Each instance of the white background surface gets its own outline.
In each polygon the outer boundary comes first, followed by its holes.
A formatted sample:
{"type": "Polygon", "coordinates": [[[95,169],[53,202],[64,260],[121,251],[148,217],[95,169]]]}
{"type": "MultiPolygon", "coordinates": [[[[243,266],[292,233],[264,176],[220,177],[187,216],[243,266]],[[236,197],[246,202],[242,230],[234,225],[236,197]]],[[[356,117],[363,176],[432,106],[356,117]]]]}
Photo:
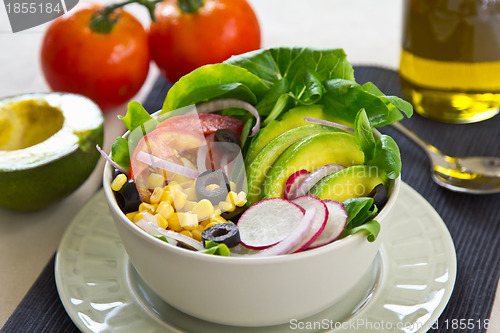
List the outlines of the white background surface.
{"type": "MultiPolygon", "coordinates": [[[[280,46],[304,46],[325,48],[336,47],[344,48],[351,63],[379,65],[395,69],[398,67],[401,34],[402,0],[249,0],[257,14],[260,21],[263,39],[263,47],[280,46]]],[[[103,162],[101,161],[91,178],[75,193],[60,203],[41,211],[29,213],[19,213],[0,210],[0,328],[4,324],[56,250],[61,236],[69,222],[79,209],[92,195],[100,185],[103,162]]],[[[15,34],[11,32],[4,6],[0,4],[0,97],[29,92],[39,92],[50,91],[40,70],[39,55],[41,42],[46,24],[15,34]]],[[[109,151],[111,143],[115,137],[123,132],[124,128],[115,116],[126,112],[124,106],[110,112],[106,113],[105,134],[105,150],[109,151]]],[[[140,101],[144,99],[159,72],[153,64],[146,83],[135,99],[140,101]]],[[[149,21],[148,14],[144,8],[132,4],[126,8],[137,15],[146,26],[149,21]]],[[[495,313],[492,317],[500,318],[500,313],[497,302],[495,313]]]]}

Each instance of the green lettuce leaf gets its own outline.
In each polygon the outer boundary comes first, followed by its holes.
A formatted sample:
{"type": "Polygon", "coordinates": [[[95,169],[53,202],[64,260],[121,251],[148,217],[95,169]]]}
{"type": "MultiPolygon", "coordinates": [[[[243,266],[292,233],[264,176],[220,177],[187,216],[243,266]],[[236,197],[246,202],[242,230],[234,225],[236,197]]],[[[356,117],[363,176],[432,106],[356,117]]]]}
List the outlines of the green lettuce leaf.
{"type": "Polygon", "coordinates": [[[156,122],[148,112],[144,108],[139,102],[135,101],[128,102],[127,112],[125,116],[117,116],[125,125],[129,131],[131,131],[138,127],[147,122],[156,122]]]}
{"type": "Polygon", "coordinates": [[[128,171],[130,162],[130,156],[129,151],[128,140],[121,137],[117,137],[119,138],[116,138],[112,146],[111,151],[111,156],[114,162],[115,162],[120,166],[126,170],[128,171]]]}
{"type": "Polygon", "coordinates": [[[224,256],[228,256],[230,255],[230,251],[226,244],[213,242],[214,241],[206,241],[205,244],[205,250],[200,251],[201,253],[217,255],[224,256]]]}
{"type": "Polygon", "coordinates": [[[364,155],[365,162],[372,160],[375,153],[375,149],[376,143],[373,134],[372,128],[369,123],[367,115],[364,109],[361,109],[358,113],[355,119],[354,124],[355,136],[357,144],[364,155]]]}
{"type": "Polygon", "coordinates": [[[168,112],[187,105],[194,104],[215,98],[230,97],[249,101],[254,98],[250,96],[250,91],[259,101],[269,89],[269,88],[259,77],[240,67],[222,63],[217,64],[207,65],[198,68],[181,78],[171,87],[163,104],[162,113],[168,112]],[[237,83],[237,86],[232,85],[237,83]]]}

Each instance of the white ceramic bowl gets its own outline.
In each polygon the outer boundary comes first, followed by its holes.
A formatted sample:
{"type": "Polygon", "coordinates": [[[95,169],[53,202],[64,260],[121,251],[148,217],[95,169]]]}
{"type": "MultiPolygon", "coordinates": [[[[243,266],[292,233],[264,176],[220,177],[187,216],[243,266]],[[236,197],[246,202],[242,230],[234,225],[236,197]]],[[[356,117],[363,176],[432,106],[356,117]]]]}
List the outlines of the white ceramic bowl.
{"type": "Polygon", "coordinates": [[[388,225],[389,217],[397,198],[401,182],[400,178],[390,183],[389,190],[389,200],[376,219],[381,225],[381,231],[375,242],[369,243],[364,234],[355,234],[325,246],[299,253],[270,257],[253,258],[249,257],[225,257],[203,254],[170,245],[147,234],[132,223],[121,211],[117,204],[110,186],[112,175],[112,167],[107,163],[104,170],[103,185],[108,204],[125,249],[134,267],[146,283],[165,301],[174,307],[195,317],[220,324],[242,326],[263,326],[287,323],[294,319],[299,320],[316,313],[339,301],[353,289],[370,266],[378,251],[388,225]]]}

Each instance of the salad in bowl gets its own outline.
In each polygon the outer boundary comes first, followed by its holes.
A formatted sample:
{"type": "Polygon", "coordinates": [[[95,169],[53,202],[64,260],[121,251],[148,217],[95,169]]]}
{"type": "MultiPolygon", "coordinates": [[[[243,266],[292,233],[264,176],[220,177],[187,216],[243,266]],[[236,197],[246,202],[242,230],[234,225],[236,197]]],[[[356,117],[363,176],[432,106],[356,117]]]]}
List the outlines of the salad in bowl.
{"type": "Polygon", "coordinates": [[[116,139],[109,157],[104,173],[104,188],[110,209],[130,260],[140,275],[161,298],[178,309],[202,319],[224,324],[246,326],[272,325],[313,314],[338,301],[351,290],[372,262],[379,248],[390,212],[396,201],[400,182],[401,160],[398,146],[390,136],[381,134],[375,129],[412,115],[412,106],[398,97],[385,95],[371,83],[360,85],[355,82],[354,72],[342,49],[322,50],[303,48],[274,48],[252,52],[231,58],[224,63],[200,67],[176,82],[168,92],[162,109],[150,116],[138,102],[130,102],[126,116],[120,117],[129,130],[124,136],[116,139]],[[211,287],[191,289],[203,276],[210,277],[211,287]],[[236,300],[239,311],[230,315],[225,308],[236,300]],[[210,299],[214,291],[219,291],[215,301],[210,299]]]}

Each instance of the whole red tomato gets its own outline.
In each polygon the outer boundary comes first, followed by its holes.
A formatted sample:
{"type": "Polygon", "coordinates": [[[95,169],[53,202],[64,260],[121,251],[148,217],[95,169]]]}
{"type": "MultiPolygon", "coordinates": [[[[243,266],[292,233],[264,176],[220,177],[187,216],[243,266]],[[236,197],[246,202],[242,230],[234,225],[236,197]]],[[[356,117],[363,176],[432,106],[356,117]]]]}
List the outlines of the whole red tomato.
{"type": "Polygon", "coordinates": [[[117,106],[132,98],[142,86],[148,74],[150,59],[147,34],[141,23],[129,13],[121,10],[117,11],[118,18],[110,32],[99,32],[90,28],[91,15],[104,7],[93,4],[79,4],[72,10],[53,21],[48,28],[44,37],[41,52],[41,63],[44,75],[52,90],[78,93],[93,99],[104,111],[117,106]]]}
{"type": "Polygon", "coordinates": [[[166,78],[172,82],[177,81],[182,76],[203,65],[222,62],[231,56],[260,48],[261,39],[259,23],[253,10],[246,0],[165,0],[157,5],[154,12],[156,21],[151,23],[149,34],[150,49],[152,57],[166,78]],[[202,6],[193,12],[186,12],[183,5],[198,1],[202,6]]]}

